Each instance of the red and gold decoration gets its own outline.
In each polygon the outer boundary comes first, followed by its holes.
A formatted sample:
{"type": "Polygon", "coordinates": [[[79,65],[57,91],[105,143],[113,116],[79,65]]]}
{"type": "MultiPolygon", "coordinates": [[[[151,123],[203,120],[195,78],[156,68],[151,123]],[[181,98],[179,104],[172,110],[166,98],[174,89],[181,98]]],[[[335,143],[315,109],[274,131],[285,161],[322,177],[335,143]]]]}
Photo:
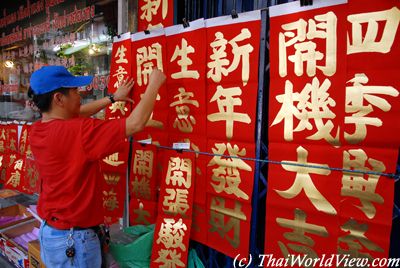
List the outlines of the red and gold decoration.
{"type": "Polygon", "coordinates": [[[399,71],[395,58],[399,56],[400,35],[398,29],[400,14],[398,1],[365,1],[357,0],[323,2],[315,6],[302,7],[296,2],[270,7],[271,23],[270,39],[271,78],[269,104],[269,158],[282,164],[269,164],[267,205],[265,253],[280,256],[307,254],[310,258],[319,257],[323,254],[347,254],[351,257],[382,258],[388,256],[393,204],[394,180],[380,173],[395,173],[399,138],[394,133],[399,126],[393,124],[399,115],[399,82],[395,75],[399,71]],[[347,171],[335,171],[340,167],[347,171]],[[366,57],[371,64],[365,64],[366,57]]]}
{"type": "MultiPolygon", "coordinates": [[[[132,45],[132,59],[136,64],[131,65],[133,69],[132,74],[135,79],[135,84],[133,90],[133,95],[134,105],[137,105],[140,101],[146,89],[149,82],[149,78],[153,68],[157,68],[166,73],[166,44],[164,32],[164,29],[156,29],[147,34],[143,32],[136,33],[131,35],[132,45]]],[[[168,100],[167,89],[165,83],[160,89],[153,112],[145,128],[141,133],[134,135],[134,139],[138,141],[147,139],[151,139],[151,142],[155,144],[165,144],[168,138],[166,134],[168,118],[168,100]]]]}
{"type": "Polygon", "coordinates": [[[155,28],[164,27],[173,25],[174,5],[174,0],[138,0],[138,31],[151,30],[155,28]]]}
{"type": "Polygon", "coordinates": [[[169,161],[163,172],[163,180],[161,184],[160,196],[158,204],[158,213],[151,259],[150,267],[186,267],[189,247],[189,243],[192,221],[194,187],[195,173],[195,159],[191,153],[181,153],[173,151],[165,152],[165,161],[169,161]]]}
{"type": "MultiPolygon", "coordinates": [[[[208,157],[206,186],[207,192],[206,203],[204,207],[200,205],[196,207],[199,214],[204,210],[207,216],[207,232],[206,245],[234,258],[237,254],[248,255],[249,244],[251,213],[251,204],[254,176],[255,163],[251,161],[242,161],[241,157],[255,158],[254,134],[256,123],[256,107],[258,91],[258,68],[261,21],[260,10],[239,14],[238,19],[227,16],[206,20],[207,33],[206,70],[207,82],[206,86],[207,98],[207,151],[214,156],[208,157]]],[[[200,234],[200,239],[205,239],[200,234]]]]}
{"type": "MultiPolygon", "coordinates": [[[[130,33],[126,33],[120,36],[114,37],[112,52],[110,74],[108,85],[108,93],[112,95],[116,91],[123,81],[127,80],[132,78],[132,57],[131,46],[130,33]]],[[[117,101],[109,105],[106,109],[105,119],[111,119],[127,117],[130,113],[131,109],[131,104],[128,102],[117,101]]]]}

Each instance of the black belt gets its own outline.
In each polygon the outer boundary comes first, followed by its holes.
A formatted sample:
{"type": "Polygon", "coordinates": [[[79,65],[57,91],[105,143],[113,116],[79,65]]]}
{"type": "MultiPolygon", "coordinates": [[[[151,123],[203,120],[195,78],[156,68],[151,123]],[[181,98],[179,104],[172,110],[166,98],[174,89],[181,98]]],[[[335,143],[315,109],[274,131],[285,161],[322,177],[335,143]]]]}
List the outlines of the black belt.
{"type": "MultiPolygon", "coordinates": [[[[98,226],[85,227],[81,227],[77,226],[75,227],[71,227],[75,230],[84,230],[91,229],[97,233],[99,231],[100,227],[100,226],[96,225],[98,226]]],[[[71,228],[66,229],[62,229],[58,228],[55,227],[48,223],[50,222],[46,221],[46,224],[52,228],[59,230],[68,230],[71,228]]],[[[54,221],[58,221],[58,219],[54,217],[52,217],[51,220],[54,221]]]]}

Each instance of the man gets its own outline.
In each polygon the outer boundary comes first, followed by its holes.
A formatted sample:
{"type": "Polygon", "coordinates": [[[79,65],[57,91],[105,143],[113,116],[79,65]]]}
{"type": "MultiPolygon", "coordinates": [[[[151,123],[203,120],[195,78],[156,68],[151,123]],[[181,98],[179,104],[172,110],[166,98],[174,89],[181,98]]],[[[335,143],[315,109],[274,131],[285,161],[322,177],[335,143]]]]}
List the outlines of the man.
{"type": "Polygon", "coordinates": [[[101,267],[101,253],[99,240],[93,229],[103,222],[102,209],[102,197],[99,185],[102,178],[99,161],[108,155],[122,148],[125,138],[142,130],[151,115],[159,88],[165,81],[166,77],[162,72],[156,69],[151,74],[147,88],[141,100],[127,118],[115,120],[101,120],[88,118],[115,101],[130,101],[128,96],[133,85],[132,79],[123,82],[114,94],[81,106],[78,88],[91,83],[93,77],[87,76],[74,77],[63,66],[46,66],[34,72],[31,77],[29,95],[42,114],[42,119],[31,126],[30,138],[31,147],[42,182],[38,205],[38,214],[44,220],[41,226],[40,233],[41,257],[47,268],[58,267],[101,267]]]}

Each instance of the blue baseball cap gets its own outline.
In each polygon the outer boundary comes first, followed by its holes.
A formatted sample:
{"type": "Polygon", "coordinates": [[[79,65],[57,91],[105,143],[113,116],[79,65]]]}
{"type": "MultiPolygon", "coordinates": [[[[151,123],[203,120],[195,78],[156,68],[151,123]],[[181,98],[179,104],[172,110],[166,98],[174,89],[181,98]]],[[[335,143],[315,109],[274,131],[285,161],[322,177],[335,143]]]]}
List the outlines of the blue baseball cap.
{"type": "Polygon", "coordinates": [[[73,88],[78,87],[85,86],[91,83],[93,79],[93,76],[75,76],[70,73],[64,66],[45,66],[32,73],[30,80],[30,85],[33,91],[37,95],[44,94],[55,90],[61,88],[73,88]]]}

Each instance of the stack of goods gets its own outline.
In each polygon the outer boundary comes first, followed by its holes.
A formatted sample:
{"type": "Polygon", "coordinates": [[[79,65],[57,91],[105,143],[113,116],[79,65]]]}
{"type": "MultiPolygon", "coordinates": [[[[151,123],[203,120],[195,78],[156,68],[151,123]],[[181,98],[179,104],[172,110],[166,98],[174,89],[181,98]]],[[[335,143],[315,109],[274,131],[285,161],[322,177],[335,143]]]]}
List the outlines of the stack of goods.
{"type": "Polygon", "coordinates": [[[32,231],[13,238],[14,242],[15,242],[27,250],[28,250],[28,244],[30,241],[37,240],[39,236],[39,229],[35,227],[32,231]]]}

